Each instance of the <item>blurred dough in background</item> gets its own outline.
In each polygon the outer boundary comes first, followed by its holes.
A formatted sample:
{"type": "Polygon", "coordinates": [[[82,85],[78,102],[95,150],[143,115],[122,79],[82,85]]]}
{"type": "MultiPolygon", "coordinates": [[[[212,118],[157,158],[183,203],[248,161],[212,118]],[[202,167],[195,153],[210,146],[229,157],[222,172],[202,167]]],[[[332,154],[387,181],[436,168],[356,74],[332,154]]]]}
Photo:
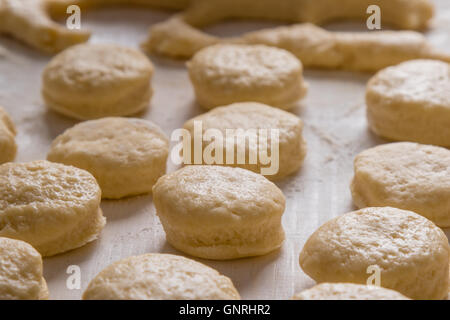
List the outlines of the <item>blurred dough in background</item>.
{"type": "Polygon", "coordinates": [[[7,162],[13,161],[16,155],[17,151],[17,146],[15,141],[16,131],[14,124],[9,116],[3,107],[0,107],[0,164],[7,162]]]}
{"type": "Polygon", "coordinates": [[[187,64],[190,78],[193,85],[198,103],[203,107],[208,109],[233,103],[250,101],[259,102],[283,109],[289,109],[295,106],[298,101],[307,94],[307,86],[304,81],[302,63],[291,53],[282,49],[260,45],[242,45],[224,44],[207,47],[196,54],[187,64]]]}
{"type": "Polygon", "coordinates": [[[123,116],[135,114],[147,108],[153,93],[150,82],[154,71],[154,67],[148,58],[142,53],[134,49],[114,44],[81,44],[67,49],[54,57],[43,71],[42,82],[42,95],[48,107],[57,112],[70,117],[83,120],[114,116],[123,116]]]}

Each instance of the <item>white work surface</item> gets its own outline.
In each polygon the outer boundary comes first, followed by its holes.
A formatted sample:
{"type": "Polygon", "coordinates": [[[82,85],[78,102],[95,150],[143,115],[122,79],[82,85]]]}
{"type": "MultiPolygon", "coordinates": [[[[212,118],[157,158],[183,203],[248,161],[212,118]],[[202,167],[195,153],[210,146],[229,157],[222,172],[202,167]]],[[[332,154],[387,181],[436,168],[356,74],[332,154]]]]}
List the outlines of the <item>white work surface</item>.
{"type": "MultiPolygon", "coordinates": [[[[296,292],[314,285],[314,281],[304,274],[298,265],[298,256],[307,238],[321,225],[329,219],[354,209],[349,190],[349,185],[353,172],[353,160],[356,154],[367,148],[386,142],[372,134],[367,128],[364,99],[365,85],[371,74],[319,70],[305,70],[305,77],[309,85],[309,94],[293,112],[304,120],[308,152],[303,168],[295,175],[277,183],[286,196],[287,202],[283,223],[286,233],[286,240],[281,250],[262,257],[218,262],[197,259],[231,278],[244,299],[288,299],[296,292]]],[[[171,247],[165,240],[165,234],[155,213],[151,194],[118,201],[102,201],[101,206],[107,219],[107,224],[99,239],[81,248],[44,260],[44,271],[52,299],[79,299],[88,283],[98,272],[111,263],[125,257],[154,252],[182,254],[171,247]],[[69,265],[78,265],[81,269],[82,286],[80,290],[70,290],[65,286],[68,275],[65,271],[69,265]]],[[[41,72],[50,58],[13,40],[0,36],[0,104],[9,111],[18,129],[17,142],[19,146],[17,162],[45,159],[51,142],[55,137],[78,122],[47,110],[40,96],[41,72]]],[[[151,56],[156,68],[153,83],[155,93],[148,110],[138,116],[155,122],[170,136],[173,130],[181,127],[186,120],[203,112],[197,105],[183,62],[151,56]]],[[[132,9],[106,9],[82,14],[82,27],[93,30],[92,42],[114,42],[136,48],[145,38],[150,25],[168,18],[171,13],[154,10],[132,9]]],[[[450,51],[450,2],[446,0],[437,1],[437,15],[433,29],[426,33],[430,41],[440,47],[450,51]]],[[[243,22],[234,22],[211,27],[207,31],[220,35],[236,35],[242,32],[275,25],[271,23],[243,22]]],[[[363,30],[362,23],[339,24],[326,27],[335,30],[363,30]]],[[[175,167],[169,162],[168,171],[173,171],[175,167]]]]}

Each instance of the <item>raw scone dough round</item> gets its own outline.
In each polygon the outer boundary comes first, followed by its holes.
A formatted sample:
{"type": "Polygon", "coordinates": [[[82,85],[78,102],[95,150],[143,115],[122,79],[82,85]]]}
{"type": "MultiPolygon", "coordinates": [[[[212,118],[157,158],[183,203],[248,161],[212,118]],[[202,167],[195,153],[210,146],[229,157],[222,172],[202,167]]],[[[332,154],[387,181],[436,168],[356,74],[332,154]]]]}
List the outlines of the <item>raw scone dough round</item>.
{"type": "Polygon", "coordinates": [[[389,206],[416,212],[431,220],[440,227],[450,227],[450,150],[440,147],[404,142],[383,145],[363,151],[355,159],[354,166],[355,174],[351,185],[351,189],[354,203],[358,208],[384,206],[389,206]]]}
{"type": "Polygon", "coordinates": [[[448,240],[443,231],[427,219],[413,212],[389,207],[372,207],[345,214],[329,221],[320,227],[307,241],[300,255],[300,264],[304,272],[314,279],[317,283],[328,282],[346,282],[364,284],[373,273],[368,273],[368,267],[373,266],[378,267],[380,271],[381,286],[398,291],[408,297],[415,299],[444,299],[448,295],[449,275],[449,247],[448,240]]]}
{"type": "Polygon", "coordinates": [[[286,109],[293,107],[298,100],[306,95],[307,88],[302,75],[303,70],[302,63],[292,54],[286,50],[262,45],[219,44],[205,48],[196,54],[187,64],[190,78],[194,87],[197,99],[201,106],[208,109],[237,102],[254,101],[268,104],[279,108],[286,109]]]}
{"type": "Polygon", "coordinates": [[[450,147],[450,64],[445,62],[430,60],[412,60],[380,71],[368,82],[366,94],[367,116],[370,127],[376,134],[390,139],[416,142],[450,147]]]}
{"type": "Polygon", "coordinates": [[[69,129],[55,139],[47,156],[48,160],[74,166],[89,171],[96,179],[102,191],[102,197],[114,199],[151,192],[153,186],[156,182],[165,172],[169,146],[168,139],[159,127],[149,121],[130,118],[111,117],[96,120],[92,120],[80,123],[69,129]]]}
{"type": "Polygon", "coordinates": [[[105,219],[99,206],[101,197],[101,191],[94,177],[86,171],[70,166],[44,161],[36,161],[25,163],[8,163],[0,166],[0,236],[27,241],[44,256],[50,256],[80,247],[96,239],[105,223],[105,219]]]}
{"type": "Polygon", "coordinates": [[[293,300],[410,300],[410,299],[399,293],[393,290],[375,286],[347,283],[322,283],[294,295],[293,300]]]}
{"type": "Polygon", "coordinates": [[[280,247],[284,240],[284,232],[281,223],[281,218],[285,208],[285,197],[278,187],[262,176],[244,169],[219,166],[211,166],[195,165],[186,167],[160,178],[153,189],[153,200],[159,217],[166,233],[167,240],[173,247],[188,254],[202,258],[221,260],[262,255],[266,254],[280,247]]]}
{"type": "MultiPolygon", "coordinates": [[[[208,163],[204,157],[200,157],[203,164],[212,164],[236,166],[262,174],[272,180],[280,179],[297,171],[301,166],[306,153],[306,143],[302,136],[303,125],[302,120],[293,114],[259,103],[247,102],[245,103],[237,103],[227,106],[219,107],[186,122],[183,127],[189,131],[191,138],[191,155],[190,163],[194,163],[196,128],[201,127],[202,139],[202,156],[212,142],[205,138],[208,132],[214,132],[211,130],[219,130],[221,134],[215,136],[215,143],[219,143],[222,148],[222,159],[213,157],[215,163],[208,163]],[[238,161],[238,149],[246,154],[244,161],[238,161]],[[227,162],[227,153],[231,155],[233,151],[233,158],[229,157],[231,161],[227,162]],[[235,130],[232,134],[230,130],[235,130]]],[[[213,156],[218,155],[214,152],[213,156]]]]}
{"type": "Polygon", "coordinates": [[[0,300],[29,300],[48,299],[49,294],[46,282],[43,276],[43,265],[41,255],[30,245],[23,241],[0,237],[0,300]]]}
{"type": "Polygon", "coordinates": [[[143,53],[133,49],[112,44],[82,44],[68,48],[53,58],[43,72],[43,82],[42,93],[47,106],[55,111],[77,119],[92,119],[110,116],[124,116],[134,114],[144,109],[148,106],[152,93],[150,82],[153,72],[153,65],[143,53]]]}
{"type": "Polygon", "coordinates": [[[0,107],[0,164],[7,162],[13,161],[15,157],[17,150],[17,146],[15,141],[16,131],[15,127],[10,117],[7,113],[3,107],[0,107]]]}
{"type": "Polygon", "coordinates": [[[90,283],[83,295],[83,300],[238,300],[240,297],[231,280],[209,267],[196,261],[179,256],[167,254],[145,254],[124,259],[114,263],[102,270],[90,283]]]}

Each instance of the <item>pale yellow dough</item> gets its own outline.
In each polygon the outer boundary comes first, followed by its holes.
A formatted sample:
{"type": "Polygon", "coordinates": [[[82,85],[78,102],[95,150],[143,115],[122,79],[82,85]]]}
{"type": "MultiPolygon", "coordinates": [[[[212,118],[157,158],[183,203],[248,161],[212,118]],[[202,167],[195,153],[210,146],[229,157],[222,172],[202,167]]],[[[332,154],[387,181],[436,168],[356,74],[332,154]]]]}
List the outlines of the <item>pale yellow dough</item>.
{"type": "Polygon", "coordinates": [[[319,283],[326,282],[344,282],[365,284],[371,274],[367,271],[370,266],[378,267],[380,271],[381,286],[387,288],[395,290],[410,298],[417,299],[445,299],[448,293],[449,281],[449,254],[450,250],[448,240],[443,231],[427,219],[413,212],[389,207],[372,207],[342,215],[325,223],[308,239],[300,255],[300,265],[305,273],[319,283]]]}
{"type": "Polygon", "coordinates": [[[394,140],[409,141],[450,147],[450,63],[430,60],[414,60],[384,69],[375,75],[368,83],[366,93],[367,115],[369,125],[373,132],[383,137],[394,140]]]}
{"type": "Polygon", "coordinates": [[[42,80],[42,95],[49,108],[64,115],[78,119],[93,119],[111,116],[124,116],[134,114],[147,108],[153,91],[150,83],[154,69],[149,59],[142,53],[134,49],[112,44],[81,44],[65,50],[53,58],[44,70],[42,80]]]}
{"type": "Polygon", "coordinates": [[[357,156],[354,163],[355,174],[351,186],[354,204],[360,208],[378,206],[389,206],[416,212],[431,220],[440,227],[450,227],[450,151],[445,148],[406,142],[402,142],[378,146],[364,151],[357,156]]]}
{"type": "Polygon", "coordinates": [[[101,197],[101,191],[94,177],[86,171],[70,166],[44,161],[36,161],[25,163],[8,163],[0,166],[0,236],[27,241],[44,256],[50,256],[80,247],[96,239],[105,224],[105,219],[99,206],[101,197]]]}
{"type": "Polygon", "coordinates": [[[358,71],[373,72],[411,59],[434,59],[450,62],[450,53],[443,52],[432,47],[421,33],[410,31],[344,32],[331,32],[311,24],[305,23],[251,32],[242,36],[238,41],[250,44],[263,44],[282,48],[291,52],[300,59],[305,67],[312,68],[340,69],[358,71]]]}
{"type": "Polygon", "coordinates": [[[253,101],[264,103],[283,109],[288,109],[294,107],[298,101],[307,94],[307,86],[304,81],[302,64],[296,57],[289,52],[282,49],[260,45],[219,44],[205,48],[196,54],[187,64],[190,78],[196,93],[197,100],[202,107],[208,109],[237,102],[253,101]]]}
{"type": "Polygon", "coordinates": [[[180,256],[165,254],[145,254],[124,259],[114,263],[102,270],[90,283],[83,295],[83,300],[239,300],[240,296],[230,279],[220,274],[215,270],[201,263],[180,256]]]}
{"type": "Polygon", "coordinates": [[[0,164],[13,161],[16,155],[17,151],[17,146],[15,141],[16,131],[15,127],[10,117],[7,113],[4,108],[0,107],[0,164]]]}
{"type": "Polygon", "coordinates": [[[23,241],[0,237],[0,300],[41,300],[48,299],[49,294],[46,282],[43,276],[43,265],[41,255],[30,245],[23,241]]]}
{"type": "Polygon", "coordinates": [[[410,299],[399,293],[393,290],[370,285],[364,285],[348,283],[322,283],[294,295],[293,300],[410,300],[410,299]]]}
{"type": "Polygon", "coordinates": [[[377,5],[381,7],[383,23],[392,23],[407,29],[420,29],[426,26],[433,14],[433,4],[427,0],[385,0],[373,1],[350,0],[343,3],[335,0],[284,0],[280,1],[270,0],[257,1],[249,0],[197,0],[184,12],[151,27],[148,38],[141,46],[147,51],[178,58],[190,58],[198,51],[205,47],[220,43],[263,44],[278,47],[290,51],[300,59],[305,67],[312,67],[366,71],[375,71],[407,60],[423,58],[441,60],[450,62],[450,54],[433,48],[421,33],[409,31],[351,32],[330,32],[309,23],[297,24],[252,32],[234,38],[220,38],[206,33],[199,28],[225,19],[242,18],[258,18],[296,22],[320,23],[335,19],[367,17],[366,10],[369,5],[377,5]]]}
{"type": "Polygon", "coordinates": [[[190,163],[194,163],[196,125],[202,125],[202,155],[211,142],[204,138],[207,132],[213,130],[219,130],[223,139],[216,137],[223,149],[221,163],[207,163],[202,156],[202,164],[215,164],[241,167],[264,175],[271,180],[277,180],[296,172],[301,166],[306,155],[306,143],[302,136],[303,124],[300,118],[288,112],[259,103],[245,102],[216,108],[204,114],[198,116],[186,122],[183,127],[190,132],[191,142],[191,152],[190,163]],[[271,163],[267,164],[261,161],[260,152],[266,151],[273,156],[271,163]],[[238,163],[237,150],[245,150],[245,163],[238,163]],[[232,163],[226,163],[228,150],[235,150],[232,163]],[[250,162],[250,154],[258,155],[256,161],[250,162]],[[227,134],[232,129],[243,131],[232,135],[227,134]],[[276,131],[274,137],[279,139],[271,139],[272,131],[276,131]],[[254,138],[254,143],[250,143],[249,137],[254,138]],[[271,141],[275,142],[273,151],[271,141]]]}
{"type": "Polygon", "coordinates": [[[96,179],[102,191],[102,197],[114,199],[151,192],[153,186],[159,177],[165,173],[169,147],[168,139],[161,129],[151,122],[146,120],[127,118],[112,117],[83,122],[67,130],[53,141],[47,157],[48,160],[74,166],[89,171],[96,179]]]}
{"type": "MultiPolygon", "coordinates": [[[[0,0],[0,33],[7,34],[12,36],[26,43],[31,46],[48,53],[55,53],[75,44],[87,41],[90,37],[90,33],[83,30],[70,30],[65,26],[52,21],[49,12],[49,3],[45,0],[0,0]]],[[[64,13],[65,15],[67,6],[64,6],[64,13]]],[[[54,0],[55,3],[60,0],[54,0]]]]}
{"type": "Polygon", "coordinates": [[[135,5],[154,8],[158,8],[181,9],[187,7],[189,0],[0,0],[0,33],[10,35],[27,44],[44,52],[51,53],[56,53],[73,45],[85,42],[90,38],[91,32],[82,27],[81,29],[69,29],[65,25],[54,22],[51,18],[56,17],[64,20],[68,18],[67,7],[74,5],[78,5],[81,9],[82,16],[85,9],[114,6],[117,5],[135,5]]]}
{"type": "Polygon", "coordinates": [[[208,166],[196,165],[186,167],[160,178],[153,189],[153,198],[156,209],[166,234],[166,239],[172,246],[181,251],[201,258],[223,260],[262,255],[266,254],[277,249],[282,245],[284,238],[284,232],[281,223],[281,218],[285,208],[285,199],[283,193],[271,182],[262,176],[244,169],[218,166],[208,166]]]}

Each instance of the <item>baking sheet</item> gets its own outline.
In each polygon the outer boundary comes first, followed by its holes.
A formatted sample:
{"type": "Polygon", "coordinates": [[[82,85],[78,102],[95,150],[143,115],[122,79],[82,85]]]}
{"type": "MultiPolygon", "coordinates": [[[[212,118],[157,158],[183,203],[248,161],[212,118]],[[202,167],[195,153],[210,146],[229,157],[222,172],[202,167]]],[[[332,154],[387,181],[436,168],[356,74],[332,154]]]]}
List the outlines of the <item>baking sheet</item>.
{"type": "MultiPolygon", "coordinates": [[[[232,279],[243,299],[288,299],[296,292],[314,285],[314,281],[303,273],[298,264],[298,255],[309,235],[327,220],[353,209],[349,187],[353,172],[353,157],[364,149],[386,142],[368,131],[365,117],[364,94],[366,81],[370,78],[370,74],[333,71],[305,70],[305,77],[309,85],[308,97],[292,112],[304,119],[308,153],[303,167],[298,174],[277,183],[286,196],[287,204],[283,220],[287,238],[281,250],[262,257],[219,262],[196,259],[218,270],[232,279]]],[[[79,299],[88,282],[101,270],[112,262],[129,256],[152,252],[182,254],[166,244],[164,232],[156,215],[151,196],[147,195],[116,201],[103,201],[101,205],[108,222],[98,240],[79,249],[44,260],[44,273],[49,286],[51,299],[79,299]],[[78,265],[81,271],[81,289],[68,290],[66,283],[69,276],[66,271],[69,265],[78,265]]],[[[45,109],[40,94],[40,76],[43,68],[50,58],[13,40],[1,36],[0,41],[0,105],[4,106],[11,115],[18,129],[18,162],[45,159],[51,140],[77,122],[45,109]]],[[[190,118],[203,112],[196,104],[183,62],[151,56],[156,68],[153,84],[155,91],[150,108],[138,116],[154,121],[169,135],[190,118]]],[[[135,47],[144,39],[151,24],[167,19],[172,13],[153,10],[129,9],[107,9],[82,13],[82,27],[93,30],[92,42],[113,42],[135,47]]],[[[450,51],[450,3],[446,0],[435,1],[437,10],[434,29],[426,33],[432,44],[450,51]]],[[[247,31],[275,25],[274,23],[244,22],[233,22],[211,27],[207,31],[219,35],[234,35],[247,31]]],[[[330,30],[363,30],[362,24],[340,23],[327,26],[330,30]]],[[[168,172],[176,169],[169,161],[168,172]]]]}

